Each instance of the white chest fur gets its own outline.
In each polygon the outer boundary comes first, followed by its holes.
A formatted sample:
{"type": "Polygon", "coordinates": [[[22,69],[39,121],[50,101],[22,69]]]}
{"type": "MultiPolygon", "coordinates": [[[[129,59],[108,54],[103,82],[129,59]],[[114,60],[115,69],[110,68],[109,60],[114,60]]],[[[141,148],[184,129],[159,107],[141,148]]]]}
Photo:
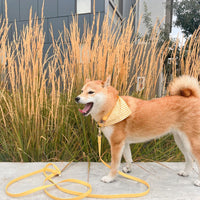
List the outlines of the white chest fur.
{"type": "Polygon", "coordinates": [[[101,129],[105,137],[106,137],[109,142],[110,142],[110,139],[112,135],[114,129],[113,126],[108,126],[106,127],[102,127],[101,129]]]}

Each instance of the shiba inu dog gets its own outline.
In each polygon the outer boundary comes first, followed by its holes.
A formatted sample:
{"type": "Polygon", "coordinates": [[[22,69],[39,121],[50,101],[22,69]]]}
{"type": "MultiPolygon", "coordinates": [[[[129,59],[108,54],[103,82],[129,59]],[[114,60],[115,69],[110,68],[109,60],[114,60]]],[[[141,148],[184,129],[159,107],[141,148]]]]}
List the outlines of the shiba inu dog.
{"type": "MultiPolygon", "coordinates": [[[[167,96],[150,100],[143,100],[128,96],[122,96],[120,97],[127,105],[131,111],[130,115],[121,121],[112,125],[102,126],[101,129],[111,146],[111,169],[109,174],[101,179],[104,182],[108,183],[113,181],[119,167],[122,155],[125,157],[126,165],[122,170],[127,173],[131,171],[131,167],[132,159],[130,147],[130,143],[139,143],[148,141],[165,135],[169,133],[173,133],[176,143],[184,155],[186,161],[184,170],[177,174],[181,176],[188,176],[193,164],[194,159],[196,162],[200,173],[200,89],[198,82],[195,78],[187,76],[182,76],[175,79],[169,86],[169,96],[167,96]]],[[[85,116],[91,115],[94,120],[102,123],[107,122],[102,118],[110,113],[115,106],[119,98],[118,95],[118,91],[110,85],[110,77],[108,77],[106,81],[101,81],[97,80],[93,81],[87,81],[83,87],[80,95],[75,98],[76,103],[85,104],[85,108],[78,110],[85,116]]],[[[200,174],[198,178],[193,184],[200,187],[200,174]]]]}

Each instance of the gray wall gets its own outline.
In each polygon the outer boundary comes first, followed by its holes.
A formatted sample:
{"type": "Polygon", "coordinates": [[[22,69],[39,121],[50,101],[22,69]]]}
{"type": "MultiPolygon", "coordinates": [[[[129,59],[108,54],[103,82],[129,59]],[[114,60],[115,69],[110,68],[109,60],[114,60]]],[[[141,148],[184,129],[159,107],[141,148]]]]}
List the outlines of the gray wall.
{"type": "MultiPolygon", "coordinates": [[[[56,39],[59,35],[59,31],[62,32],[63,30],[63,23],[65,23],[66,27],[69,28],[69,25],[72,21],[72,14],[75,14],[76,10],[76,0],[45,0],[44,13],[45,20],[44,23],[44,30],[46,34],[45,43],[45,48],[46,50],[51,42],[51,36],[49,31],[50,27],[50,24],[52,24],[54,32],[54,36],[56,39]]],[[[14,32],[14,25],[15,20],[18,28],[18,31],[22,30],[24,25],[28,24],[29,15],[29,11],[31,7],[33,12],[32,16],[34,17],[35,13],[36,13],[40,20],[41,18],[41,12],[43,0],[7,0],[8,10],[8,16],[9,24],[11,24],[11,28],[9,34],[9,39],[12,40],[12,36],[14,32]]],[[[83,32],[84,18],[91,26],[93,18],[93,13],[86,14],[80,14],[78,18],[79,22],[80,31],[83,32]]],[[[105,0],[96,0],[95,7],[95,12],[100,13],[101,17],[100,19],[102,23],[105,12],[105,0]]],[[[0,0],[0,15],[5,16],[5,4],[4,0],[0,0]]],[[[93,11],[93,0],[92,1],[92,13],[93,11]]]]}

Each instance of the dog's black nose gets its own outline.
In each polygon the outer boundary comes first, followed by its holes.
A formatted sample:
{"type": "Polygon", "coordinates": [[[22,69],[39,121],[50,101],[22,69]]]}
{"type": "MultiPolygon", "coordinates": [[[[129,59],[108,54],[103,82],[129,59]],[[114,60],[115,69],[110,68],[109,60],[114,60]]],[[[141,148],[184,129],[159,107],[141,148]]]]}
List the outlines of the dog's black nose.
{"type": "Polygon", "coordinates": [[[80,97],[76,97],[75,100],[78,104],[78,101],[79,103],[80,97]]]}

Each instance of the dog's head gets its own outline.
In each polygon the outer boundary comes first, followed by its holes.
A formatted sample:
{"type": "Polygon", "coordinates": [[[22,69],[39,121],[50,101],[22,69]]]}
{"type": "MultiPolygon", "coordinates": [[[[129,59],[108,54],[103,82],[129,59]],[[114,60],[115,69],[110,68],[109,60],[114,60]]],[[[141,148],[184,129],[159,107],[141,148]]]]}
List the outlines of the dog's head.
{"type": "Polygon", "coordinates": [[[76,97],[75,99],[76,103],[84,104],[86,106],[81,110],[80,108],[79,111],[85,116],[89,116],[87,115],[91,114],[93,118],[97,115],[103,110],[101,109],[105,109],[107,103],[106,103],[108,99],[108,89],[110,86],[111,77],[110,76],[105,80],[107,81],[91,81],[87,80],[81,91],[81,94],[76,97]]]}

